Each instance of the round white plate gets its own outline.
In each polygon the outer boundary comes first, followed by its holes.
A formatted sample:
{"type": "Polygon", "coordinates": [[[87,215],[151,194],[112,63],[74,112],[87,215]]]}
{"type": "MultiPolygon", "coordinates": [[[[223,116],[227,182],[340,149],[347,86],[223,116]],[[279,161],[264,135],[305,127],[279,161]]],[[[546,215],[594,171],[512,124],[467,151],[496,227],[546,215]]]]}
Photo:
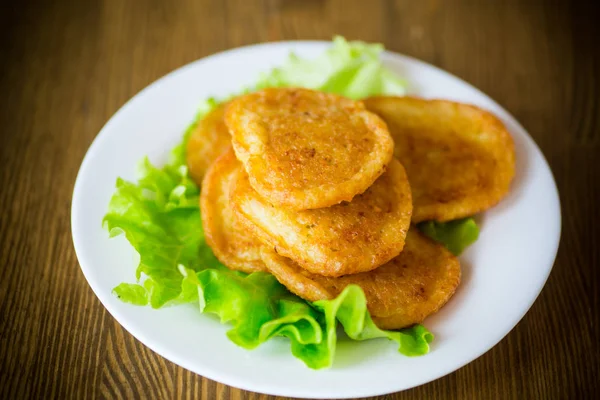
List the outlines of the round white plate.
{"type": "Polygon", "coordinates": [[[276,395],[313,398],[344,398],[377,395],[403,390],[431,381],[458,369],[486,352],[502,339],[526,313],[540,292],[552,268],[560,237],[560,206],[556,187],[550,170],[539,149],[518,122],[493,100],[463,81],[439,69],[411,58],[387,52],[383,56],[385,64],[410,82],[409,92],[420,96],[451,99],[475,104],[491,111],[502,119],[514,137],[517,159],[517,174],[509,196],[479,218],[481,233],[479,240],[461,257],[463,280],[455,296],[439,313],[426,320],[425,325],[437,336],[428,355],[412,358],[400,356],[394,343],[383,339],[360,342],[340,341],[332,369],[313,371],[292,356],[287,339],[277,338],[252,351],[239,348],[225,337],[228,326],[200,313],[193,304],[157,310],[125,304],[111,294],[112,288],[124,281],[135,282],[136,254],[123,237],[110,239],[100,225],[118,176],[132,180],[137,162],[147,154],[154,163],[163,163],[194,115],[201,99],[234,93],[254,82],[258,74],[282,63],[291,50],[304,57],[315,57],[327,48],[328,42],[283,42],[246,47],[225,52],[194,62],[167,75],[140,92],[116,113],[97,136],[84,159],[76,181],[72,204],[72,231],[76,252],[84,274],[93,290],[106,308],[124,328],[157,353],[187,369],[211,379],[242,389],[276,395]]]}

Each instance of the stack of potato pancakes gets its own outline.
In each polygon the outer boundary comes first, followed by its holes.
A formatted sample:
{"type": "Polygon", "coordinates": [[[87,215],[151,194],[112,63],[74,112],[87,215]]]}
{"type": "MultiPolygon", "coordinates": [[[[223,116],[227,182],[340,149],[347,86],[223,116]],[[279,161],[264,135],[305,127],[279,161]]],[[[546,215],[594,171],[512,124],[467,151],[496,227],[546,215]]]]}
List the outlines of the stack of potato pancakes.
{"type": "Polygon", "coordinates": [[[264,90],[238,97],[216,108],[199,122],[188,143],[187,155],[190,173],[201,186],[201,211],[205,237],[218,259],[230,269],[246,272],[268,271],[292,292],[309,301],[335,298],[347,285],[356,284],[363,289],[372,318],[381,329],[399,329],[419,322],[442,307],[454,293],[460,281],[461,271],[458,259],[443,246],[422,235],[412,224],[424,221],[448,221],[476,214],[496,204],[507,193],[514,174],[514,151],[511,137],[499,120],[489,113],[472,106],[446,101],[399,97],[376,97],[358,101],[307,89],[279,88],[264,90]]]}

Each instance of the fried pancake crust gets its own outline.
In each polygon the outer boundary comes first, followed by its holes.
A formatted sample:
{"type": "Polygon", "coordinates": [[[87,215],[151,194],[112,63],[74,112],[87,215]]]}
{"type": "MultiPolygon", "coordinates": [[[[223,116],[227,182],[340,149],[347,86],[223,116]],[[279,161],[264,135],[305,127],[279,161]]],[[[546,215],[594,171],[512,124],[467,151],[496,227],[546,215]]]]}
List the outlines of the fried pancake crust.
{"type": "Polygon", "coordinates": [[[416,228],[412,228],[408,233],[404,250],[394,259],[372,271],[335,278],[327,277],[310,273],[291,260],[278,254],[271,248],[263,247],[261,254],[268,269],[280,282],[297,295],[309,301],[314,301],[335,298],[347,285],[355,284],[363,288],[367,301],[367,306],[376,325],[382,329],[398,329],[422,322],[428,316],[436,312],[451,298],[460,282],[461,273],[459,260],[442,246],[423,236],[416,228]]]}
{"type": "Polygon", "coordinates": [[[242,271],[248,273],[264,270],[265,268],[260,256],[260,243],[237,220],[231,208],[230,199],[230,189],[238,174],[244,170],[230,147],[209,168],[202,183],[200,203],[203,229],[207,244],[211,247],[216,257],[230,269],[242,271]]]}
{"type": "Polygon", "coordinates": [[[264,89],[263,90],[234,99],[226,109],[225,122],[232,135],[232,143],[238,159],[243,163],[249,175],[251,186],[273,205],[294,210],[301,210],[328,207],[344,201],[350,201],[354,196],[362,193],[381,175],[392,158],[393,142],[385,124],[378,116],[366,110],[362,102],[350,100],[339,96],[306,89],[290,88],[264,89]]]}
{"type": "Polygon", "coordinates": [[[210,165],[226,150],[231,146],[231,138],[224,121],[225,103],[218,106],[199,121],[188,141],[186,152],[186,160],[190,174],[196,183],[200,185],[210,165]]]}
{"type": "Polygon", "coordinates": [[[447,221],[473,215],[489,208],[497,203],[507,194],[515,172],[515,159],[514,146],[511,136],[502,123],[491,113],[470,105],[441,100],[428,100],[411,97],[373,97],[365,100],[366,107],[384,119],[395,142],[395,155],[405,167],[411,186],[414,201],[413,222],[430,220],[447,221]]]}
{"type": "Polygon", "coordinates": [[[412,204],[410,189],[404,169],[395,158],[389,165],[387,171],[363,194],[355,197],[351,202],[346,202],[327,208],[299,211],[293,211],[273,206],[268,201],[252,188],[246,174],[240,174],[233,188],[232,195],[232,206],[240,221],[262,242],[271,248],[277,248],[278,253],[292,259],[311,272],[327,276],[337,276],[371,270],[397,256],[404,246],[404,240],[410,225],[412,204]]]}

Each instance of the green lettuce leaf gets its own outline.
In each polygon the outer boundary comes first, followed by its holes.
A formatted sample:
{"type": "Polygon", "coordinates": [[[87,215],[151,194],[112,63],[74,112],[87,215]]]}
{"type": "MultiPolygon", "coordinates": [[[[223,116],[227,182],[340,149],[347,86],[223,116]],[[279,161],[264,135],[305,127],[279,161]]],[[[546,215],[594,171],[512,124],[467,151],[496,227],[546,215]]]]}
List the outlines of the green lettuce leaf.
{"type": "Polygon", "coordinates": [[[380,55],[384,49],[381,44],[369,44],[357,41],[347,42],[343,37],[335,37],[332,46],[319,57],[312,59],[302,59],[292,53],[287,62],[282,66],[262,75],[254,89],[260,89],[268,87],[281,87],[292,86],[309,88],[337,94],[356,99],[362,98],[373,95],[405,95],[406,84],[404,80],[396,76],[382,65],[380,55]]]}
{"type": "Polygon", "coordinates": [[[466,218],[442,223],[433,221],[422,222],[416,226],[426,235],[432,239],[441,243],[451,251],[454,255],[460,255],[464,249],[476,241],[479,235],[479,229],[473,218],[466,218]]]}
{"type": "Polygon", "coordinates": [[[247,275],[224,271],[206,270],[197,274],[202,311],[218,314],[222,322],[229,322],[233,327],[227,334],[232,341],[245,348],[252,349],[275,336],[284,336],[290,339],[292,353],[311,368],[317,369],[331,366],[334,358],[337,341],[337,325],[338,319],[348,336],[355,340],[364,340],[378,338],[386,338],[397,342],[401,353],[410,356],[422,355],[428,352],[433,335],[421,325],[398,331],[385,331],[376,327],[367,311],[365,295],[361,288],[355,285],[348,286],[336,299],[319,301],[311,305],[291,293],[271,275],[259,272],[247,275]]]}
{"type": "Polygon", "coordinates": [[[380,330],[373,322],[367,309],[366,298],[361,288],[356,285],[348,285],[336,299],[318,301],[313,304],[325,314],[328,329],[327,336],[331,342],[335,342],[335,319],[339,320],[343,327],[346,334],[353,340],[365,340],[377,338],[386,338],[397,342],[399,346],[398,351],[406,356],[414,356],[426,354],[429,350],[429,343],[433,340],[433,336],[423,325],[416,325],[408,329],[397,331],[380,330]]]}
{"type": "Polygon", "coordinates": [[[137,279],[145,277],[144,287],[136,287],[119,285],[114,292],[124,301],[142,305],[140,297],[144,288],[148,295],[147,301],[156,309],[176,299],[181,293],[182,276],[177,267],[181,264],[193,270],[197,270],[220,265],[204,241],[198,204],[199,200],[199,189],[187,175],[186,166],[167,165],[161,169],[152,166],[146,158],[141,165],[142,176],[136,185],[119,178],[116,185],[116,191],[109,204],[109,209],[102,222],[112,238],[123,233],[140,256],[140,260],[136,274],[137,279]]]}
{"type": "MultiPolygon", "coordinates": [[[[253,349],[275,336],[284,336],[290,340],[292,354],[301,360],[310,368],[317,369],[330,367],[333,363],[337,342],[337,321],[341,323],[348,337],[354,340],[365,340],[379,338],[386,338],[397,343],[399,352],[408,356],[425,355],[434,336],[420,324],[401,331],[388,331],[377,328],[367,310],[365,296],[361,288],[355,285],[348,286],[336,299],[319,301],[311,304],[292,294],[270,274],[259,272],[248,275],[221,268],[208,268],[198,272],[179,267],[182,279],[182,290],[178,300],[182,302],[198,302],[200,311],[218,315],[222,323],[229,323],[232,327],[227,333],[228,338],[238,345],[247,349],[253,349]]],[[[121,283],[115,290],[121,299],[137,305],[147,305],[148,292],[143,285],[121,283]]]]}
{"type": "Polygon", "coordinates": [[[131,304],[144,306],[148,304],[148,297],[147,290],[142,286],[138,284],[122,283],[113,289],[113,293],[120,299],[123,301],[131,304]]]}

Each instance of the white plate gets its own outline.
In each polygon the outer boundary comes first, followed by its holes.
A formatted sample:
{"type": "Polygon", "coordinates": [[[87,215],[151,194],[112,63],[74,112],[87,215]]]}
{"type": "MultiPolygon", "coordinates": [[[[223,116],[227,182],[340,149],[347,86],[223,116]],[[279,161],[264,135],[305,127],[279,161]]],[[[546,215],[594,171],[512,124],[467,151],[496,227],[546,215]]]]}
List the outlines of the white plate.
{"type": "Polygon", "coordinates": [[[452,99],[475,104],[492,111],[504,121],[514,138],[517,156],[517,174],[510,195],[497,206],[480,217],[481,234],[479,240],[461,257],[463,280],[455,296],[438,314],[426,320],[425,324],[436,336],[429,355],[409,359],[399,354],[394,343],[383,339],[357,343],[340,341],[333,368],[314,372],[292,356],[286,339],[278,338],[252,351],[239,348],[225,337],[227,326],[199,312],[193,305],[156,310],[124,304],[111,294],[111,289],[122,281],[135,281],[136,254],[123,237],[110,239],[100,225],[118,176],[134,180],[136,163],[147,154],[153,162],[162,163],[194,115],[201,99],[211,96],[225,96],[253,83],[259,72],[281,64],[291,51],[306,57],[314,57],[327,48],[328,42],[283,42],[252,46],[228,51],[192,63],[169,74],[143,90],[118,111],[97,136],[84,159],[75,184],[72,206],[72,232],[77,255],[86,278],[101,302],[123,327],[151,349],[179,365],[206,377],[238,388],[275,395],[314,398],[342,398],[378,395],[407,389],[439,378],[474,360],[498,343],[526,313],[540,292],[552,268],[560,236],[560,205],[554,180],[543,155],[523,128],[498,104],[465,82],[439,69],[411,58],[387,52],[383,56],[386,65],[408,80],[411,92],[420,96],[452,99]]]}

